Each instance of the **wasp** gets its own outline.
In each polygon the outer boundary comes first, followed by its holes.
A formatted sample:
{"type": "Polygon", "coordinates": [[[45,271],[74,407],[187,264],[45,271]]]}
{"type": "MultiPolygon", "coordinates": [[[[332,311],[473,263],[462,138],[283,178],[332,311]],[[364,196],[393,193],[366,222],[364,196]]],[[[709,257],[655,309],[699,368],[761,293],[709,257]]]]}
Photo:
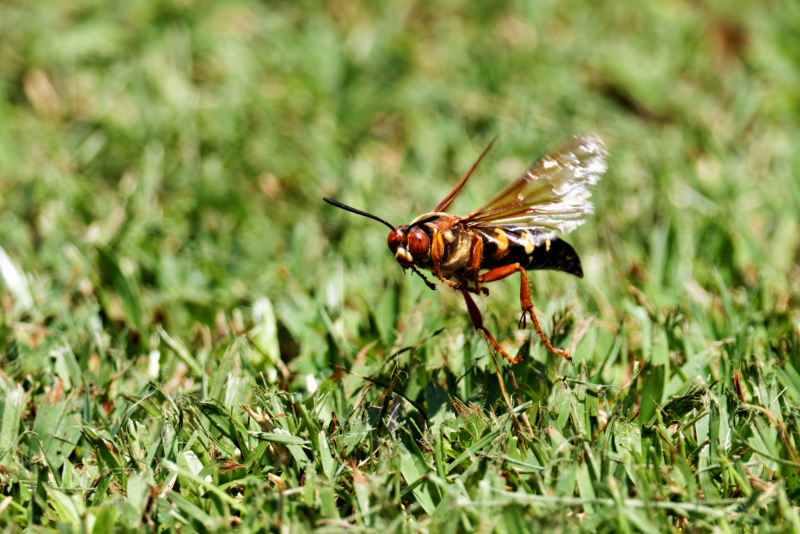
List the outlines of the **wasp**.
{"type": "Polygon", "coordinates": [[[606,159],[608,155],[601,137],[591,133],[573,137],[535,162],[522,176],[482,207],[465,217],[445,212],[462,189],[494,142],[490,143],[465,175],[431,212],[420,216],[407,225],[396,227],[376,216],[327,198],[326,202],[344,210],[376,220],[389,227],[388,247],[402,268],[411,270],[422,278],[431,289],[437,288],[419,269],[428,270],[441,282],[463,294],[473,326],[484,334],[490,345],[512,363],[518,363],[522,357],[511,358],[501,347],[484,325],[482,316],[471,295],[489,295],[488,289],[484,285],[519,273],[521,278],[520,297],[522,312],[519,326],[525,329],[529,315],[537,333],[549,350],[571,361],[571,356],[565,351],[555,348],[543,333],[533,308],[527,274],[527,270],[557,270],[583,278],[582,262],[574,248],[560,238],[585,222],[594,210],[590,199],[591,191],[607,169],[606,159]]]}

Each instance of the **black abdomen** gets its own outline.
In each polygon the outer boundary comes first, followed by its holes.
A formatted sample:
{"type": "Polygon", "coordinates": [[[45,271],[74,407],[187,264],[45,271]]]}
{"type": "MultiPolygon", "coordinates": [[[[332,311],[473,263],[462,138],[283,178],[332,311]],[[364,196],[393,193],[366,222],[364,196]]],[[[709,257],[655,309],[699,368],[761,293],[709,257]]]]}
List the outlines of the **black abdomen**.
{"type": "Polygon", "coordinates": [[[583,277],[583,273],[580,259],[573,247],[553,234],[529,229],[509,229],[496,227],[482,229],[478,231],[483,241],[483,255],[481,269],[491,269],[519,262],[526,270],[556,270],[583,277]]]}

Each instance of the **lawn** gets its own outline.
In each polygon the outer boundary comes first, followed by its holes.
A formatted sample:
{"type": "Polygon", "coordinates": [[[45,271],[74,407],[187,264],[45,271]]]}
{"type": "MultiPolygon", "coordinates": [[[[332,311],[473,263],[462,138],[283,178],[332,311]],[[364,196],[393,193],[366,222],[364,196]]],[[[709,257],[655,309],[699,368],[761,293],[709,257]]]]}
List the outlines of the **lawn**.
{"type": "Polygon", "coordinates": [[[800,6],[794,0],[549,1],[305,1],[11,0],[0,5],[0,521],[3,532],[470,532],[799,532],[800,513],[800,6]],[[323,203],[327,196],[403,225],[434,208],[495,136],[497,141],[451,209],[465,215],[488,201],[543,154],[574,134],[594,131],[606,141],[609,169],[593,191],[595,214],[567,238],[581,256],[585,278],[547,271],[529,272],[535,310],[554,345],[573,353],[572,363],[550,353],[529,330],[519,330],[519,278],[493,283],[490,296],[477,298],[487,325],[507,352],[524,357],[516,366],[493,358],[458,293],[440,284],[435,292],[401,269],[386,247],[387,227],[323,203]]]}

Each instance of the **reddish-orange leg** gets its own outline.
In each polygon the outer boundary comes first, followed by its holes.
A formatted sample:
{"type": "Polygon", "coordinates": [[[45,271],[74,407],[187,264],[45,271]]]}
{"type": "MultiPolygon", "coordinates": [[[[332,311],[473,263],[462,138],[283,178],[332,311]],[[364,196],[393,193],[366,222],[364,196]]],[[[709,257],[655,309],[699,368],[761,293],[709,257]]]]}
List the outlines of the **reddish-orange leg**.
{"type": "Polygon", "coordinates": [[[479,276],[480,268],[483,256],[483,241],[476,235],[474,235],[472,240],[470,252],[469,265],[465,278],[473,280],[475,284],[475,289],[470,288],[466,280],[463,284],[467,290],[476,294],[481,294],[482,291],[485,296],[489,295],[488,289],[480,287],[479,281],[479,276]]]}
{"type": "MultiPolygon", "coordinates": [[[[492,335],[483,325],[482,316],[471,296],[467,288],[461,288],[469,313],[475,327],[483,332],[487,340],[495,350],[513,364],[518,363],[522,358],[521,354],[515,358],[511,358],[499,345],[492,335]]],[[[514,427],[520,438],[527,442],[527,438],[523,432],[520,424],[513,412],[514,408],[505,386],[503,377],[495,354],[490,349],[490,354],[495,365],[496,374],[500,388],[507,405],[511,411],[514,427]]]]}
{"type": "Polygon", "coordinates": [[[513,264],[496,268],[489,271],[483,275],[478,277],[477,281],[481,283],[487,283],[503,279],[517,272],[521,274],[521,283],[520,296],[523,314],[521,320],[522,327],[526,327],[526,313],[530,315],[536,331],[545,345],[551,352],[562,356],[569,361],[573,360],[567,351],[554,348],[541,329],[537,318],[534,312],[529,290],[528,280],[525,269],[518,263],[513,264]]]}
{"type": "Polygon", "coordinates": [[[483,325],[483,321],[482,316],[474,301],[470,295],[468,290],[465,288],[461,290],[467,305],[468,311],[475,328],[482,331],[495,350],[499,352],[504,357],[513,364],[519,363],[522,359],[522,355],[519,355],[515,358],[511,358],[500,346],[491,334],[483,325]]]}

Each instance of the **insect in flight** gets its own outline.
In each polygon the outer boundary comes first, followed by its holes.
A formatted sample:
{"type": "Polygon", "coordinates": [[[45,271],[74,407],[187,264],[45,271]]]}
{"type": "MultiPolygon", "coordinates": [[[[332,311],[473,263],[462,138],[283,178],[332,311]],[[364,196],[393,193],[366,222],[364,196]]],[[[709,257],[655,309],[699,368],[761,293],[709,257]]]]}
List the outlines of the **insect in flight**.
{"type": "Polygon", "coordinates": [[[590,198],[591,191],[607,168],[604,144],[597,135],[591,133],[572,138],[534,163],[525,174],[481,208],[464,217],[445,212],[491,147],[490,143],[467,173],[431,213],[422,215],[407,225],[395,227],[379,217],[326,198],[326,202],[340,208],[381,222],[389,227],[388,246],[403,269],[410,269],[421,277],[432,290],[437,288],[417,268],[428,270],[440,281],[462,293],[475,328],[481,330],[493,347],[512,363],[518,363],[522,356],[510,358],[484,326],[482,316],[470,294],[488,294],[485,284],[506,278],[518,272],[521,277],[520,297],[522,309],[520,324],[524,329],[529,314],[538,335],[549,350],[571,360],[569,353],[553,346],[542,331],[533,309],[526,270],[556,270],[583,277],[581,262],[575,250],[559,237],[579,227],[594,210],[590,198]]]}

